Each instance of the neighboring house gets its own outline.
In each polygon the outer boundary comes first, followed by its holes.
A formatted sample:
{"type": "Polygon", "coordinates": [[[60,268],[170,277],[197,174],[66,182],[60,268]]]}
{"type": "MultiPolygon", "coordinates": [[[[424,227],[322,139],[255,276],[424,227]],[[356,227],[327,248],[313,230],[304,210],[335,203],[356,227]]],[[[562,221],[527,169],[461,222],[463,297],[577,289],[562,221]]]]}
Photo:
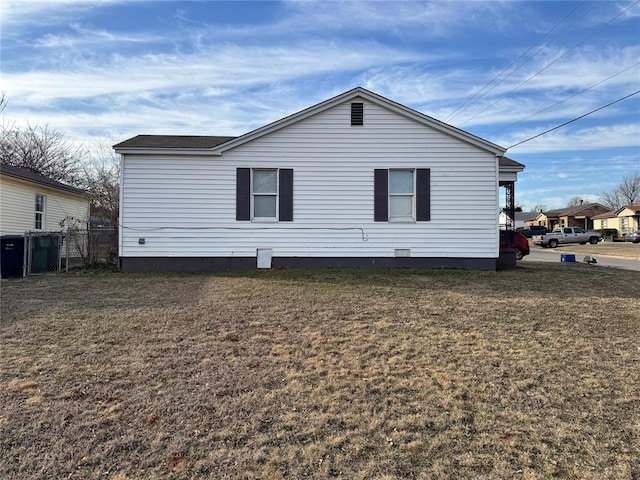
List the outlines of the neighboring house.
{"type": "Polygon", "coordinates": [[[66,225],[71,218],[78,224],[86,226],[89,215],[89,200],[85,191],[59,182],[24,168],[0,164],[0,235],[21,235],[28,231],[63,231],[62,222],[66,225]]]}
{"type": "Polygon", "coordinates": [[[594,228],[594,217],[601,214],[605,213],[609,210],[602,205],[597,203],[586,203],[581,205],[548,211],[539,213],[536,218],[525,222],[527,226],[536,225],[542,225],[550,229],[565,227],[580,227],[586,230],[594,228]]]}
{"type": "Polygon", "coordinates": [[[623,235],[640,230],[640,203],[624,206],[617,214],[617,216],[620,220],[620,233],[623,235]]]}
{"type": "MultiPolygon", "coordinates": [[[[534,220],[537,216],[539,212],[532,212],[514,211],[514,228],[524,228],[526,221],[534,220]]],[[[508,217],[507,212],[501,211],[499,215],[499,220],[500,228],[505,228],[508,222],[508,217]]]]}
{"type": "Polygon", "coordinates": [[[617,229],[620,235],[620,219],[616,216],[620,209],[616,211],[608,211],[602,214],[593,217],[594,229],[598,230],[603,229],[617,229]]]}
{"type": "Polygon", "coordinates": [[[123,271],[195,271],[279,267],[346,266],[402,266],[495,269],[499,255],[498,184],[511,190],[524,165],[502,156],[506,149],[359,87],[239,137],[205,137],[140,135],[113,146],[122,157],[119,254],[123,271]]]}
{"type": "Polygon", "coordinates": [[[610,211],[598,216],[594,217],[594,228],[599,229],[610,228],[614,228],[618,230],[618,234],[622,236],[640,229],[640,204],[631,204],[614,211],[610,211]]]}

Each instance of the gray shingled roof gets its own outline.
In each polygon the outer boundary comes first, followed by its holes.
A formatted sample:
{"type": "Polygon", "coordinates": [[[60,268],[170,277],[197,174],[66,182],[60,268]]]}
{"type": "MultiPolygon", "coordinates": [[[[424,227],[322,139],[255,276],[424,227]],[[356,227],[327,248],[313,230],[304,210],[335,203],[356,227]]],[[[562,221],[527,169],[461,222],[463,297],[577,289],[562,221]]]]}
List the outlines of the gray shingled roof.
{"type": "Polygon", "coordinates": [[[508,167],[506,166],[520,167],[524,167],[524,165],[514,160],[507,157],[499,157],[499,166],[508,167]]]}
{"type": "Polygon", "coordinates": [[[220,136],[192,136],[170,135],[138,135],[113,146],[116,148],[212,148],[238,137],[220,136]]]}
{"type": "Polygon", "coordinates": [[[22,167],[13,166],[0,163],[0,172],[5,175],[43,185],[76,194],[84,195],[88,192],[84,190],[62,183],[22,167]]]}

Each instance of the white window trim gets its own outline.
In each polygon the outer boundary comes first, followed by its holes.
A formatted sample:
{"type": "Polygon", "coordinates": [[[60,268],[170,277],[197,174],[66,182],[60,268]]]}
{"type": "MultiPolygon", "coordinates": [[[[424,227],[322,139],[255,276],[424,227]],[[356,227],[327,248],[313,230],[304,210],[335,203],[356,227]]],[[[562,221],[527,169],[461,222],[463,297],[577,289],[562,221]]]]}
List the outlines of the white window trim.
{"type": "Polygon", "coordinates": [[[387,196],[388,208],[388,222],[397,223],[416,223],[416,168],[390,168],[388,171],[388,192],[387,196]],[[411,216],[397,217],[393,217],[391,214],[391,199],[393,196],[402,197],[407,197],[410,195],[405,193],[396,194],[391,192],[391,171],[411,171],[412,173],[413,186],[411,195],[412,199],[412,212],[411,216]]]}
{"type": "Polygon", "coordinates": [[[47,196],[43,194],[36,193],[34,199],[34,231],[42,231],[46,229],[46,220],[47,200],[47,196]],[[36,210],[38,197],[42,197],[42,211],[36,210]],[[41,216],[41,227],[39,228],[36,227],[37,223],[37,217],[40,212],[41,216]]]}
{"type": "Polygon", "coordinates": [[[279,192],[280,188],[279,181],[279,168],[252,168],[251,171],[250,183],[251,199],[251,221],[259,223],[275,223],[279,222],[279,203],[280,197],[279,192]],[[254,171],[276,171],[276,193],[254,193],[253,189],[254,187],[254,171]],[[256,217],[254,213],[255,211],[255,207],[254,202],[255,196],[275,196],[276,198],[275,213],[275,217],[256,217]]]}

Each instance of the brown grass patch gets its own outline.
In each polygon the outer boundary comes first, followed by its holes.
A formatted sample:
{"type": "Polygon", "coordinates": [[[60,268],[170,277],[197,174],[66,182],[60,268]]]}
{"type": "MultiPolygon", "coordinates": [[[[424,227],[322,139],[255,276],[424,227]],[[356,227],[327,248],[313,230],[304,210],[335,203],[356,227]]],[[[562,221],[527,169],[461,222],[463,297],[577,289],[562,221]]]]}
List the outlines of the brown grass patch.
{"type": "Polygon", "coordinates": [[[640,319],[637,272],[529,263],[509,272],[402,270],[361,270],[271,271],[232,275],[127,275],[115,273],[81,273],[3,282],[0,342],[0,397],[0,478],[102,478],[119,479],[176,478],[313,478],[383,479],[417,478],[640,479],[640,319]]]}

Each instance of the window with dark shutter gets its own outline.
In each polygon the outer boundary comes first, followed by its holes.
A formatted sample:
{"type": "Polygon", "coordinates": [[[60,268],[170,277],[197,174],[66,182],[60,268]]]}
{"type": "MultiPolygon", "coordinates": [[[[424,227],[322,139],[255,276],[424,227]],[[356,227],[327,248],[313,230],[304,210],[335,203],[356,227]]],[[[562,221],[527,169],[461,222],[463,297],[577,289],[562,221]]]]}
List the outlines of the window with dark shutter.
{"type": "Polygon", "coordinates": [[[250,220],[251,200],[251,168],[237,168],[236,195],[236,220],[241,221],[246,221],[250,220]]]}
{"type": "Polygon", "coordinates": [[[401,222],[414,221],[422,222],[431,220],[430,209],[430,169],[426,168],[413,169],[374,169],[374,221],[380,222],[393,221],[401,222]],[[415,179],[415,191],[413,188],[415,179]]]}
{"type": "Polygon", "coordinates": [[[380,222],[384,222],[388,221],[388,169],[374,169],[374,221],[380,222]]]}
{"type": "Polygon", "coordinates": [[[351,103],[351,126],[363,126],[363,103],[351,103]]]}
{"type": "Polygon", "coordinates": [[[279,169],[279,221],[293,221],[293,169],[279,169]]]}
{"type": "Polygon", "coordinates": [[[430,169],[426,168],[416,170],[416,221],[430,221],[430,169]]]}

